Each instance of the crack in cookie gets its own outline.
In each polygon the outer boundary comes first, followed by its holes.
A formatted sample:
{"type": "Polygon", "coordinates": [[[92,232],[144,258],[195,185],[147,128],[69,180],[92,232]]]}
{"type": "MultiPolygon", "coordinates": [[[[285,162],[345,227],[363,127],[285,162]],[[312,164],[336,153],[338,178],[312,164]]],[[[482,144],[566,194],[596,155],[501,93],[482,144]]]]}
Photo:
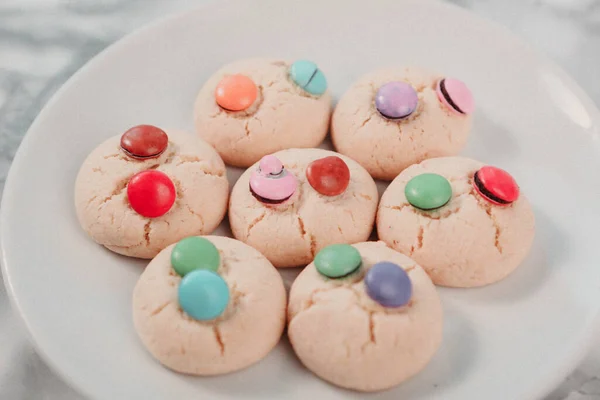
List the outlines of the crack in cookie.
{"type": "Polygon", "coordinates": [[[213,332],[218,345],[220,350],[221,356],[225,356],[225,344],[222,337],[219,327],[216,323],[213,327],[213,332]]]}
{"type": "Polygon", "coordinates": [[[170,300],[159,306],[155,309],[151,311],[150,316],[154,317],[155,316],[162,312],[165,308],[171,304],[173,302],[170,300]]]}

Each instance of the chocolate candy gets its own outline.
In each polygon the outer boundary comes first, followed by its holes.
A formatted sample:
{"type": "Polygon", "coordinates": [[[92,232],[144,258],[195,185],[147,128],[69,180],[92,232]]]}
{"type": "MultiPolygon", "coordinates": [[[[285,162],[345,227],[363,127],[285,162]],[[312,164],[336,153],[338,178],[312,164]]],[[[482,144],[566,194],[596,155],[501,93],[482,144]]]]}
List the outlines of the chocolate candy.
{"type": "Polygon", "coordinates": [[[165,151],[168,146],[168,136],[164,131],[157,127],[150,125],[139,125],[129,129],[122,135],[120,143],[122,150],[129,156],[136,159],[145,159],[158,157],[165,151]]]}
{"type": "Polygon", "coordinates": [[[193,270],[202,269],[214,271],[216,272],[220,264],[220,255],[214,244],[207,239],[201,237],[193,236],[182,239],[176,244],[171,253],[171,264],[173,268],[180,276],[184,276],[193,270]]]}
{"type": "Polygon", "coordinates": [[[405,188],[405,195],[409,203],[413,206],[422,210],[431,210],[439,208],[448,203],[452,196],[452,189],[448,180],[441,175],[430,173],[425,173],[416,176],[409,181],[405,188]]]}
{"type": "Polygon", "coordinates": [[[412,283],[408,275],[404,269],[398,265],[391,262],[384,261],[375,264],[366,273],[364,280],[366,292],[370,298],[384,307],[395,308],[404,306],[408,304],[412,295],[412,283]]]}
{"type": "Polygon", "coordinates": [[[270,204],[281,204],[290,198],[295,192],[298,185],[296,177],[285,169],[279,159],[271,154],[263,157],[259,163],[259,166],[252,174],[249,181],[249,188],[253,196],[263,203],[270,204]]]}
{"type": "Polygon", "coordinates": [[[293,82],[307,92],[313,95],[318,96],[322,95],[327,90],[327,82],[323,73],[314,62],[305,60],[299,60],[292,64],[289,70],[290,77],[293,82]]]}
{"type": "Polygon", "coordinates": [[[306,176],[309,183],[318,193],[328,196],[336,196],[342,194],[348,186],[350,181],[350,172],[348,167],[344,161],[339,157],[335,156],[329,156],[314,161],[307,166],[306,176]]]}
{"type": "Polygon", "coordinates": [[[340,278],[348,275],[359,269],[362,262],[361,256],[357,249],[350,245],[346,244],[334,244],[324,248],[318,252],[314,260],[315,267],[319,273],[329,278],[340,278]]]}
{"type": "Polygon", "coordinates": [[[182,278],[178,288],[178,297],[179,305],[187,315],[194,319],[202,321],[215,319],[223,313],[227,307],[230,297],[229,287],[222,277],[211,271],[202,269],[198,269],[188,273],[182,278]]]}
{"type": "Polygon", "coordinates": [[[224,77],[219,83],[215,90],[215,98],[218,105],[222,108],[228,111],[242,111],[248,109],[255,101],[258,95],[258,88],[252,79],[244,75],[238,74],[224,77]]]}
{"type": "Polygon", "coordinates": [[[375,97],[375,106],[379,113],[385,118],[395,120],[406,118],[416,110],[418,102],[418,97],[414,88],[407,83],[400,81],[385,83],[378,90],[375,97]]]}
{"type": "Polygon", "coordinates": [[[520,191],[519,187],[513,177],[507,172],[499,168],[491,166],[484,166],[474,174],[473,185],[477,192],[488,201],[497,205],[508,205],[517,200],[519,196],[520,191]]]}
{"type": "Polygon", "coordinates": [[[436,90],[438,98],[446,107],[458,114],[471,114],[474,110],[474,101],[471,93],[467,86],[463,82],[456,79],[446,78],[439,81],[436,90]]]}
{"type": "Polygon", "coordinates": [[[147,170],[135,174],[129,181],[127,187],[127,196],[130,204],[134,211],[145,217],[152,218],[160,217],[168,212],[174,204],[176,196],[176,190],[174,184],[167,175],[159,171],[153,170],[147,170]]]}

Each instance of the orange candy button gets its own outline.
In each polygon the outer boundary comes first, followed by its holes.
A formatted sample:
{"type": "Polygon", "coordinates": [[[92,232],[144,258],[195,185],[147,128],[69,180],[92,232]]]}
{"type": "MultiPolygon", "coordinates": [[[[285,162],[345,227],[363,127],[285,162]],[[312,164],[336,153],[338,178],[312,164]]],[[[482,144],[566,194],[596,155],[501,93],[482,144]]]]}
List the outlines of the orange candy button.
{"type": "Polygon", "coordinates": [[[230,111],[241,111],[247,109],[253,104],[257,97],[258,92],[256,84],[247,76],[238,74],[225,77],[220,81],[215,90],[215,96],[217,104],[224,109],[230,111]]]}

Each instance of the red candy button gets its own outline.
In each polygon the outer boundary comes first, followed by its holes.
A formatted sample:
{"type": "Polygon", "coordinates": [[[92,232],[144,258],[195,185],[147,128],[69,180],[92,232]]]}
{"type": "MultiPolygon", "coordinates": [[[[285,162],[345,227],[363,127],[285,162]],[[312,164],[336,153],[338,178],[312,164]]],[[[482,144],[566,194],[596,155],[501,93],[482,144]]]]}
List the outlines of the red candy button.
{"type": "Polygon", "coordinates": [[[324,158],[313,161],[307,168],[306,173],[309,184],[319,193],[328,196],[335,196],[344,192],[348,186],[350,181],[350,172],[348,167],[342,159],[336,156],[329,156],[324,158]]]}
{"type": "Polygon", "coordinates": [[[164,152],[168,145],[168,136],[163,130],[151,125],[138,125],[126,131],[121,138],[121,147],[124,152],[132,158],[143,159],[157,157],[164,152]]]}
{"type": "Polygon", "coordinates": [[[488,166],[484,166],[475,173],[473,184],[478,193],[487,200],[498,205],[507,205],[517,200],[519,196],[519,187],[513,177],[507,172],[499,168],[488,166]]]}
{"type": "Polygon", "coordinates": [[[137,213],[145,217],[152,218],[160,217],[168,212],[174,204],[176,196],[176,190],[174,184],[167,175],[159,171],[153,170],[147,170],[138,173],[131,178],[127,186],[127,194],[130,205],[137,213]]]}

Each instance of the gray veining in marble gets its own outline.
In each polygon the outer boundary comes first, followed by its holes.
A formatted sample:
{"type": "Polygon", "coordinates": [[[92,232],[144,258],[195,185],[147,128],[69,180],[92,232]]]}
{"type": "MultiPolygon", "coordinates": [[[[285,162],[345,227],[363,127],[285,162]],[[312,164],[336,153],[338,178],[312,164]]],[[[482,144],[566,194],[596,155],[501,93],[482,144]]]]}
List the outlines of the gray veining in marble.
{"type": "MultiPolygon", "coordinates": [[[[40,110],[58,88],[90,58],[125,34],[168,13],[180,11],[198,5],[199,1],[185,0],[0,0],[0,195],[12,159],[24,134],[40,110]]],[[[596,102],[600,102],[600,0],[454,0],[453,2],[478,14],[501,23],[551,57],[570,73],[596,102]]],[[[61,380],[40,358],[27,340],[24,328],[10,309],[4,287],[0,284],[0,399],[19,400],[41,399],[52,400],[79,400],[83,397],[61,380]]],[[[593,348],[584,363],[555,391],[545,400],[600,400],[600,351],[593,348]]]]}

